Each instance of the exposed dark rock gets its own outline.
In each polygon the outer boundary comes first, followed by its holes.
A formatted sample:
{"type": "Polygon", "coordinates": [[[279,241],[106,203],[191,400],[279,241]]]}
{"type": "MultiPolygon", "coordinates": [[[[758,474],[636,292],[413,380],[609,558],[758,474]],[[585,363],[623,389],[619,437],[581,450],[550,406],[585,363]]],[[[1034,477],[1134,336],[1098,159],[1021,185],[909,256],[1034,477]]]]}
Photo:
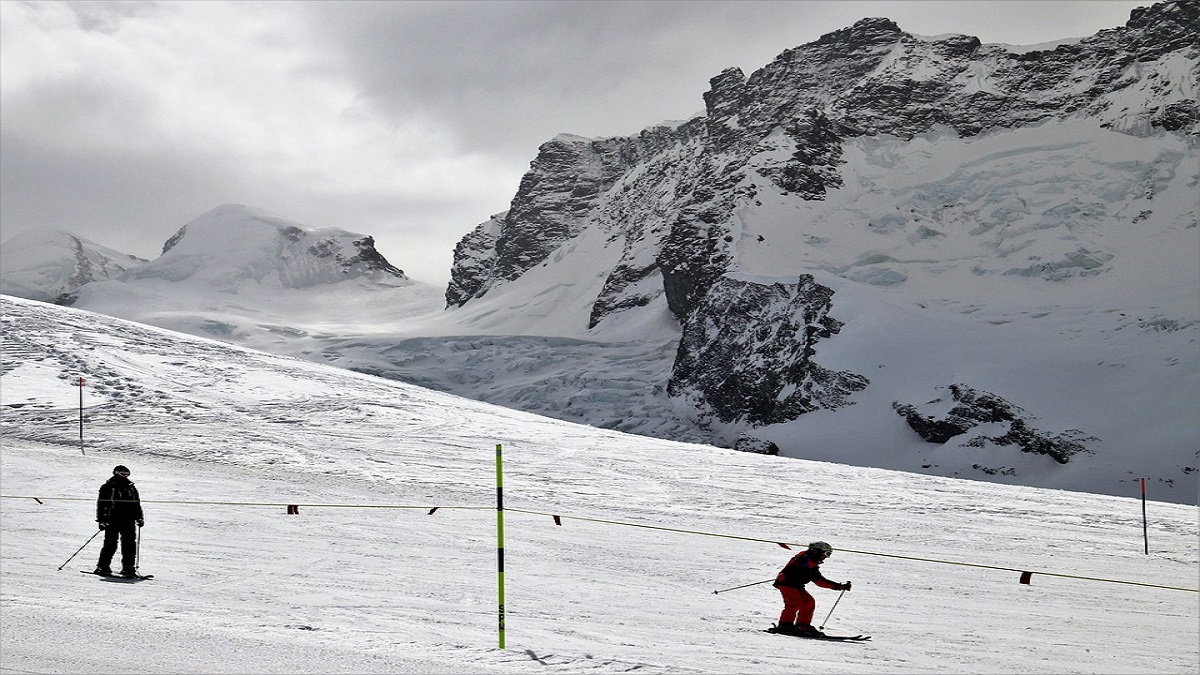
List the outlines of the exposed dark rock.
{"type": "MultiPolygon", "coordinates": [[[[670,217],[674,215],[670,208],[680,195],[666,187],[686,182],[687,169],[678,159],[702,128],[699,123],[686,123],[677,127],[655,127],[630,138],[588,139],[564,134],[542,145],[507,212],[484,223],[462,240],[456,250],[452,281],[447,291],[447,306],[456,306],[487,293],[493,286],[518,278],[592,223],[604,229],[606,223],[620,223],[631,255],[622,261],[622,268],[605,288],[610,295],[615,289],[629,288],[639,274],[645,274],[670,217]],[[627,174],[632,166],[641,169],[638,180],[630,180],[627,174]]],[[[645,302],[610,298],[600,305],[618,307],[639,306],[645,302]]]]}
{"type": "Polygon", "coordinates": [[[971,421],[959,418],[955,419],[948,416],[942,419],[938,419],[930,415],[924,415],[919,412],[916,406],[894,402],[893,407],[906,421],[913,430],[927,442],[941,444],[967,432],[976,424],[971,421]]]}
{"type": "Polygon", "coordinates": [[[1073,455],[1088,451],[1085,442],[1098,440],[1077,430],[1071,430],[1055,434],[1036,430],[1030,426],[1029,414],[1001,397],[960,384],[949,385],[950,400],[935,399],[919,406],[893,401],[893,407],[916,433],[930,443],[943,444],[984,424],[997,423],[1008,423],[1008,431],[996,436],[979,435],[965,440],[961,445],[968,447],[983,447],[989,444],[1002,445],[1017,445],[1022,452],[1045,455],[1064,465],[1073,455]],[[949,410],[943,413],[936,412],[948,406],[949,410]]]}
{"type": "Polygon", "coordinates": [[[451,279],[446,292],[446,306],[460,306],[484,289],[495,265],[497,250],[496,245],[500,224],[507,213],[502,213],[481,224],[461,239],[455,247],[451,272],[451,279]]]}
{"type": "Polygon", "coordinates": [[[357,251],[357,255],[346,258],[342,264],[349,266],[361,264],[371,271],[383,273],[400,278],[408,278],[402,270],[389,263],[383,255],[378,252],[374,245],[374,239],[370,236],[365,236],[351,242],[357,251]]]}
{"type": "Polygon", "coordinates": [[[771,455],[779,455],[780,449],[777,444],[771,441],[747,434],[743,433],[738,438],[734,445],[735,450],[760,454],[771,455]]]}
{"type": "Polygon", "coordinates": [[[1200,122],[1200,108],[1194,100],[1187,100],[1169,104],[1165,106],[1151,118],[1151,125],[1170,131],[1176,131],[1192,129],[1200,122]]]}
{"type": "Polygon", "coordinates": [[[776,185],[786,192],[795,193],[807,200],[823,200],[829,188],[840,187],[843,183],[836,167],[841,163],[843,139],[837,127],[819,109],[811,109],[785,126],[787,136],[794,140],[796,150],[792,156],[792,161],[782,166],[774,166],[758,169],[758,174],[771,178],[776,185]]]}
{"type": "Polygon", "coordinates": [[[753,426],[789,421],[812,410],[850,405],[848,395],[865,387],[869,380],[855,373],[830,371],[813,361],[815,342],[838,333],[842,324],[827,314],[832,306],[832,290],[815,282],[810,275],[802,275],[796,282],[766,284],[723,277],[712,286],[685,323],[668,389],[670,396],[692,399],[703,417],[723,423],[742,423],[753,426]]]}
{"type": "Polygon", "coordinates": [[[185,225],[179,229],[176,233],[165,242],[162,251],[164,254],[172,249],[186,236],[187,230],[187,226],[185,225]]]}

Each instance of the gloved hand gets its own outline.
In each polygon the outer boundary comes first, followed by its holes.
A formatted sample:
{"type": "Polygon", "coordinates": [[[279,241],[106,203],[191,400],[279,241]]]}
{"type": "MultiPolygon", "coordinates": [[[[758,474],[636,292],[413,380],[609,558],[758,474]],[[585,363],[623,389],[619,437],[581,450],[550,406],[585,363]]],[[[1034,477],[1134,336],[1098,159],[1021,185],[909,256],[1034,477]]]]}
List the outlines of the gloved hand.
{"type": "Polygon", "coordinates": [[[107,523],[103,522],[99,522],[98,525],[99,529],[102,530],[106,529],[107,525],[107,523]]]}
{"type": "Polygon", "coordinates": [[[136,519],[136,525],[141,528],[144,524],[144,520],[142,519],[138,519],[137,521],[136,519]]]}
{"type": "Polygon", "coordinates": [[[850,581],[848,581],[842,584],[841,583],[839,590],[846,591],[850,591],[852,585],[850,581]]]}

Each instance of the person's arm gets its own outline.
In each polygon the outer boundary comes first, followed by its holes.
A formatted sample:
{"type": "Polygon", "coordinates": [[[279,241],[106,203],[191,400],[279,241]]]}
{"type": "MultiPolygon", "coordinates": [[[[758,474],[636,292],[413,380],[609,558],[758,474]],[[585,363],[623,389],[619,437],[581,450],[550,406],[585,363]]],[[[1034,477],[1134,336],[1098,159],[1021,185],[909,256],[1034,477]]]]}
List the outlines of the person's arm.
{"type": "Polygon", "coordinates": [[[139,527],[143,525],[144,521],[144,517],[142,507],[140,501],[140,496],[135,486],[131,486],[132,497],[133,497],[136,516],[135,519],[139,527]]]}
{"type": "Polygon", "coordinates": [[[97,514],[96,518],[97,522],[103,524],[109,522],[111,514],[112,502],[112,487],[106,482],[100,487],[97,505],[97,514]]]}
{"type": "Polygon", "coordinates": [[[850,590],[851,585],[850,582],[841,583],[833,582],[824,577],[818,568],[812,569],[812,581],[817,585],[824,588],[833,590],[846,591],[850,590]]]}
{"type": "Polygon", "coordinates": [[[841,590],[841,584],[838,584],[827,579],[818,571],[814,571],[813,583],[824,588],[834,590],[841,590]]]}

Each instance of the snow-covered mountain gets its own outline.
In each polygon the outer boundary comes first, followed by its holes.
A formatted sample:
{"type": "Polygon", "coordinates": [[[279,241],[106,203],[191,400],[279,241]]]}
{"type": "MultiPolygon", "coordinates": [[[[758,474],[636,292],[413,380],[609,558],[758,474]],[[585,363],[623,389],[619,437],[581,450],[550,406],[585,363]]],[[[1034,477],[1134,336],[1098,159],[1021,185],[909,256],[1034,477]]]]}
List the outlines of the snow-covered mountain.
{"type": "Polygon", "coordinates": [[[1196,571],[1200,558],[1197,507],[1149,501],[1149,553],[1145,551],[1137,499],[983,483],[754,454],[629,435],[553,420],[382,379],[50,304],[5,298],[0,304],[5,359],[0,374],[0,669],[6,672],[277,673],[781,673],[1189,673],[1200,664],[1196,571]],[[823,573],[854,588],[843,596],[818,588],[816,618],[831,632],[869,632],[875,639],[860,646],[806,642],[760,632],[779,617],[779,593],[767,583],[804,542],[821,539],[835,546],[823,573]],[[131,468],[145,508],[138,563],[155,580],[130,584],[81,574],[96,561],[95,491],[117,463],[131,468]],[[496,443],[503,444],[506,649],[497,648],[496,443]],[[84,375],[85,451],[79,449],[78,375],[84,375]]]}
{"type": "Polygon", "coordinates": [[[1200,276],[1197,211],[1200,56],[1200,3],[1165,2],[1133,12],[1127,25],[1043,49],[985,45],[972,36],[915,37],[887,19],[868,19],[791,50],[748,77],[732,68],[712,79],[703,116],[647,129],[636,137],[592,139],[561,135],[542,146],[510,207],[461,240],[446,298],[450,307],[539,306],[542,294],[564,287],[589,298],[554,313],[575,310],[574,325],[598,336],[669,313],[682,327],[669,378],[658,381],[678,416],[708,431],[713,442],[746,449],[958,475],[974,475],[1109,491],[1143,471],[1182,485],[1181,499],[1195,499],[1197,462],[1200,276]]]}
{"type": "Polygon", "coordinates": [[[510,207],[462,238],[446,292],[392,274],[390,263],[358,256],[365,235],[294,237],[308,228],[246,207],[223,207],[189,224],[159,260],[71,291],[77,307],[367,372],[593,426],[761,452],[942,475],[1130,495],[1139,476],[1148,475],[1172,500],[1193,503],[1197,494],[1200,382],[1200,230],[1197,226],[1198,5],[1190,1],[1162,3],[1133,13],[1128,25],[1043,49],[985,45],[970,36],[914,37],[886,19],[869,19],[786,52],[748,78],[734,68],[713,78],[701,117],[649,128],[634,138],[593,139],[562,134],[542,146],[510,207]]]}
{"type": "Polygon", "coordinates": [[[144,264],[145,260],[113,250],[86,239],[61,231],[26,231],[5,241],[0,250],[0,293],[47,302],[62,302],[70,292],[86,284],[120,277],[127,269],[144,264]]]}
{"type": "Polygon", "coordinates": [[[713,78],[704,98],[707,113],[681,124],[651,128],[632,138],[591,139],[562,135],[542,146],[508,211],[482,225],[460,244],[447,302],[459,306],[525,274],[586,229],[604,229],[618,255],[590,316],[593,324],[619,310],[644,305],[663,293],[681,321],[713,282],[731,268],[757,272],[765,250],[787,249],[788,273],[798,266],[856,267],[859,280],[896,284],[905,276],[860,256],[869,241],[884,255],[899,249],[936,251],[944,238],[977,248],[957,253],[993,259],[977,271],[1057,278],[1077,272],[1098,272],[1108,252],[1091,250],[1086,240],[1056,249],[1028,251],[1021,245],[1032,230],[1072,230],[1173,217],[1150,209],[1156,186],[1173,175],[1197,130],[1198,3],[1188,0],[1136,10],[1126,26],[1047,50],[1013,50],[959,34],[929,38],[907,34],[888,19],[868,19],[786,52],[748,78],[734,67],[713,78]],[[1012,168],[1037,161],[1036,150],[1070,160],[1080,156],[1100,162],[1089,175],[1053,181],[1012,168]],[[1150,146],[1124,164],[1125,148],[1115,135],[1172,139],[1163,147],[1150,146]],[[834,217],[842,235],[832,239],[812,227],[834,217]],[[907,185],[880,184],[879,175],[911,175],[907,185]],[[765,219],[790,238],[773,238],[754,221],[765,219]],[[1144,207],[1136,211],[1087,209],[1094,203],[1144,207]],[[864,162],[878,170],[866,176],[855,170],[864,162]],[[1091,186],[1097,171],[1116,175],[1091,186]],[[1071,150],[1089,142],[1106,148],[1071,150]],[[835,250],[845,241],[857,250],[835,250]],[[1088,132],[1112,130],[1113,138],[1088,132]]]}
{"type": "MultiPolygon", "coordinates": [[[[128,265],[118,273],[65,288],[58,302],[200,335],[265,346],[352,324],[389,321],[399,317],[430,310],[438,289],[412,280],[375,250],[373,237],[333,228],[315,229],[255,207],[230,204],[212,209],[187,223],[163,245],[163,253],[153,260],[128,265]]],[[[65,264],[71,249],[46,243],[14,238],[3,245],[6,259],[40,258],[65,264]]],[[[10,274],[6,265],[2,274],[7,283],[10,274]]],[[[12,294],[39,300],[24,292],[12,294]]]]}
{"type": "Polygon", "coordinates": [[[403,272],[390,264],[375,250],[373,238],[333,228],[307,229],[277,215],[252,207],[230,204],[215,208],[191,221],[166,242],[161,256],[143,266],[130,270],[122,279],[133,281],[155,279],[176,282],[194,280],[228,292],[237,293],[249,284],[279,289],[305,288],[350,279],[366,277],[376,282],[402,284],[409,281],[403,272]]]}

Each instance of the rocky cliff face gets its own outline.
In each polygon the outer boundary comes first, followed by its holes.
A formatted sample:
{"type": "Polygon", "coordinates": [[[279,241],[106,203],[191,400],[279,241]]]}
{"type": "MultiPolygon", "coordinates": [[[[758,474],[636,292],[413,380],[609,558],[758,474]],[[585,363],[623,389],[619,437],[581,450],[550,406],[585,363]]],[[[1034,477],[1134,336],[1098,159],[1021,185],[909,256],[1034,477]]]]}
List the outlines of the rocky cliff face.
{"type": "Polygon", "coordinates": [[[736,428],[785,422],[818,408],[833,409],[849,404],[848,395],[867,386],[867,378],[850,372],[835,372],[814,361],[816,341],[837,334],[843,325],[829,315],[833,291],[806,275],[794,280],[765,281],[723,277],[714,284],[685,322],[667,393],[692,401],[702,426],[732,425],[736,428]]]}
{"type": "MultiPolygon", "coordinates": [[[[620,252],[592,306],[588,328],[663,299],[684,332],[669,391],[694,402],[704,419],[753,426],[786,420],[813,408],[845,405],[846,394],[867,384],[860,375],[826,372],[810,358],[814,341],[835,332],[836,301],[815,298],[811,280],[787,291],[729,280],[730,272],[757,273],[750,252],[769,247],[827,244],[828,238],[795,231],[787,242],[754,236],[746,222],[769,195],[799,205],[819,203],[844,189],[846,152],[871,147],[863,139],[910,141],[933,132],[965,139],[1069,119],[1085,119],[1102,128],[1134,136],[1167,132],[1195,138],[1200,112],[1195,96],[1200,60],[1198,2],[1165,2],[1134,12],[1127,25],[1051,49],[1014,51],[964,35],[927,38],[908,34],[890,20],[872,17],[786,52],[748,77],[733,67],[712,78],[704,98],[705,114],[681,124],[651,128],[634,137],[597,139],[562,136],[542,145],[507,212],[483,224],[458,244],[447,306],[462,306],[523,275],[587,230],[599,229],[620,252]],[[825,328],[783,317],[820,304],[825,328]]],[[[1030,194],[1012,194],[1012,206],[991,204],[983,214],[956,193],[975,190],[959,181],[911,197],[908,212],[866,220],[856,208],[833,215],[867,232],[905,236],[910,245],[934,248],[954,230],[972,224],[971,236],[1003,231],[1003,236],[981,243],[976,275],[1009,274],[1054,281],[1103,272],[1114,257],[1078,236],[1089,224],[1112,216],[1082,199],[1046,210],[1030,225],[1007,227],[1030,194]],[[1061,235],[1044,236],[1046,252],[1030,250],[1029,231],[1063,229],[1061,235]]],[[[904,282],[906,273],[886,266],[892,255],[872,253],[825,268],[855,281],[884,285],[904,282]]]]}
{"type": "Polygon", "coordinates": [[[906,34],[891,20],[871,18],[788,51],[749,77],[732,67],[713,78],[704,96],[706,115],[675,127],[656,127],[630,138],[587,139],[563,135],[543,145],[513,200],[510,211],[467,236],[457,252],[446,303],[458,306],[520,276],[586,227],[600,227],[626,240],[626,253],[596,303],[592,324],[615,311],[643,304],[649,291],[637,282],[659,275],[672,310],[682,321],[710,285],[735,263],[729,240],[731,216],[738,207],[752,202],[760,189],[753,177],[766,177],[777,190],[818,201],[842,183],[838,170],[843,142],[854,137],[884,135],[909,138],[943,126],[962,137],[1074,116],[1092,117],[1106,127],[1133,134],[1148,133],[1157,128],[1195,135],[1200,113],[1195,97],[1198,10],[1196,1],[1162,3],[1135,11],[1127,25],[1048,50],[1015,53],[964,34],[933,39],[906,34]]]}
{"type": "Polygon", "coordinates": [[[645,305],[644,292],[635,286],[654,270],[653,255],[679,200],[698,184],[690,158],[701,150],[696,142],[703,129],[697,122],[673,127],[661,126],[645,130],[637,137],[594,140],[564,134],[542,145],[508,211],[492,218],[464,237],[456,247],[451,281],[446,294],[448,306],[460,306],[496,286],[518,278],[587,227],[601,227],[609,237],[626,239],[626,255],[614,270],[596,302],[595,321],[618,309],[645,305]]]}

